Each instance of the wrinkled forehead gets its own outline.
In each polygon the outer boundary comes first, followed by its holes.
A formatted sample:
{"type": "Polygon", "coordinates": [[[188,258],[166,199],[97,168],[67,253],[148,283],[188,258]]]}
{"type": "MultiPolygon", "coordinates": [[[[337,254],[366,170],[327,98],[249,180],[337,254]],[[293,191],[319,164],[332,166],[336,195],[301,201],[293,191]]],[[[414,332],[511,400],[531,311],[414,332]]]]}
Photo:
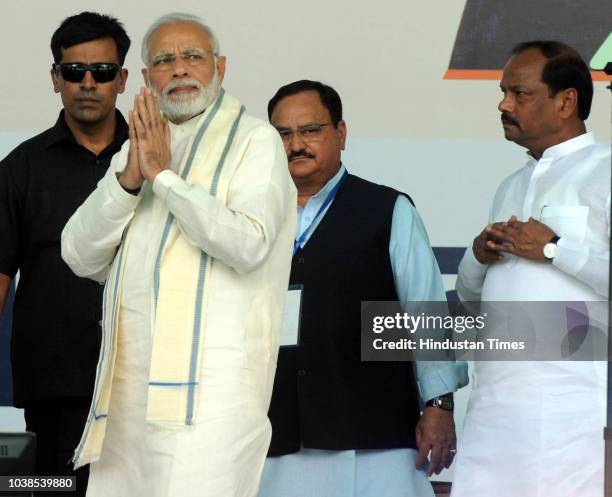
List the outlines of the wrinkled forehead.
{"type": "Polygon", "coordinates": [[[149,57],[157,53],[181,53],[190,49],[201,49],[205,51],[213,51],[211,36],[209,32],[198,24],[190,22],[178,22],[160,26],[151,34],[148,44],[148,49],[149,57]]]}
{"type": "Polygon", "coordinates": [[[328,122],[331,120],[329,111],[323,104],[317,92],[309,90],[285,97],[280,100],[272,112],[271,119],[272,124],[278,127],[299,127],[307,124],[328,122]]]}

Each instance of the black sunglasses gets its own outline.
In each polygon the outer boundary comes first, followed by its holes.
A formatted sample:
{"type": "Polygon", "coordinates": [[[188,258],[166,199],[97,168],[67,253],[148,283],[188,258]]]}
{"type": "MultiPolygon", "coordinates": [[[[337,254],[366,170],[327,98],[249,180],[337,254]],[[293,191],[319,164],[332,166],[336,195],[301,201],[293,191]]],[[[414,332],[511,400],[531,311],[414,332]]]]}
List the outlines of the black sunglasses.
{"type": "Polygon", "coordinates": [[[74,63],[62,63],[54,65],[55,70],[59,70],[64,80],[73,83],[80,83],[88,70],[91,74],[95,82],[100,83],[105,83],[114,80],[120,67],[116,64],[112,63],[96,63],[92,64],[74,63]]]}

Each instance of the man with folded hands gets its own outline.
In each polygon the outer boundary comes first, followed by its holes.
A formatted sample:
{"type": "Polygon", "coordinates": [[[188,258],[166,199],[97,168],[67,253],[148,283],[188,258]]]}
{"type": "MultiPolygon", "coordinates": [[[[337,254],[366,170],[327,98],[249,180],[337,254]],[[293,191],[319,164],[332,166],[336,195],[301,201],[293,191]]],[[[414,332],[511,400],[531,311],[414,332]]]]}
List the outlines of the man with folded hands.
{"type": "Polygon", "coordinates": [[[136,98],[130,116],[130,138],[96,189],[69,221],[62,235],[63,257],[77,274],[105,282],[103,339],[94,396],[87,426],[74,458],[77,465],[92,462],[88,496],[208,497],[255,497],[271,434],[267,416],[278,350],[282,308],[286,297],[295,219],[296,195],[280,138],[272,126],[247,114],[241,104],[221,87],[226,64],[214,32],[197,17],[186,14],[169,14],[155,21],[145,35],[142,50],[146,86],[136,98]]]}
{"type": "MultiPolygon", "coordinates": [[[[608,293],[610,214],[610,148],[596,145],[591,133],[586,132],[585,121],[589,115],[593,93],[593,86],[589,69],[575,49],[556,41],[531,41],[516,46],[504,69],[500,86],[503,94],[499,107],[505,138],[528,149],[527,164],[502,182],[495,195],[488,224],[468,249],[459,267],[457,291],[461,301],[589,301],[606,300],[608,293]]],[[[605,361],[535,361],[476,362],[474,384],[458,451],[452,497],[512,497],[528,495],[567,497],[599,497],[603,495],[603,481],[606,366],[605,361]]]]}

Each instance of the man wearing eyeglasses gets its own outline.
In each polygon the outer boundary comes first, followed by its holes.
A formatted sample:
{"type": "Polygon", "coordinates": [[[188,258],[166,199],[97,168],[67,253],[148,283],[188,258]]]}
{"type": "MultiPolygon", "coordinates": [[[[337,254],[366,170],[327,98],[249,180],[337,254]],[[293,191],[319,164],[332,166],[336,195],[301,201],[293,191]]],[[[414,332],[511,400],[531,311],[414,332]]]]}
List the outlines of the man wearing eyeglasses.
{"type": "Polygon", "coordinates": [[[103,343],[90,418],[74,459],[77,465],[91,463],[88,497],[110,496],[255,497],[272,430],[267,416],[278,350],[282,308],[286,295],[295,222],[296,195],[280,138],[270,125],[248,115],[242,105],[221,87],[226,65],[213,31],[197,17],[182,13],[166,15],[154,22],[145,35],[142,48],[143,72],[148,87],[141,90],[130,113],[130,140],[115,157],[106,176],[66,225],[62,237],[63,257],[76,273],[105,283],[103,343]]]}
{"type": "Polygon", "coordinates": [[[360,360],[361,301],[445,301],[441,276],[420,218],[408,197],[388,187],[374,184],[350,174],[340,160],[347,133],[340,97],[334,89],[317,81],[301,80],[280,88],[268,104],[268,116],[283,140],[291,174],[298,191],[298,229],[295,238],[290,283],[304,286],[299,346],[281,349],[269,415],[274,432],[262,479],[260,497],[394,497],[399,496],[434,497],[427,477],[451,465],[456,443],[453,418],[453,392],[468,383],[466,363],[445,362],[417,363],[417,378],[413,377],[413,363],[367,363],[360,360]],[[420,416],[419,395],[426,406],[420,416]]]}
{"type": "Polygon", "coordinates": [[[37,435],[36,473],[40,475],[77,475],[77,495],[84,495],[87,482],[88,467],[73,472],[67,464],[78,442],[86,420],[92,393],[99,350],[102,289],[97,283],[76,277],[60,258],[60,235],[64,224],[104,175],[112,157],[128,137],[128,125],[115,107],[117,94],[123,92],[128,72],[121,68],[131,43],[122,25],[114,18],[89,11],[66,18],[52,36],[51,46],[54,62],[51,71],[53,90],[62,97],[63,107],[55,126],[16,147],[0,164],[0,314],[3,309],[11,283],[19,269],[20,275],[13,312],[12,361],[14,406],[24,408],[26,427],[37,435]]]}

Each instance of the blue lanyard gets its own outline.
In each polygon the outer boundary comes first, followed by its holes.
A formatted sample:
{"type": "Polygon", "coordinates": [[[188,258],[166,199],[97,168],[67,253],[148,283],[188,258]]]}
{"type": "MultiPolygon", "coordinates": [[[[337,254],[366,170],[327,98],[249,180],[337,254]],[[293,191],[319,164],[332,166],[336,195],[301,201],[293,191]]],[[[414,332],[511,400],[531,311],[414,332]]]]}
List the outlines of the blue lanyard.
{"type": "Polygon", "coordinates": [[[318,218],[325,210],[335,197],[339,189],[346,180],[348,176],[348,172],[345,170],[342,176],[335,186],[328,194],[320,208],[314,217],[310,224],[294,242],[293,255],[298,251],[300,247],[307,237],[308,234],[318,218]]]}

